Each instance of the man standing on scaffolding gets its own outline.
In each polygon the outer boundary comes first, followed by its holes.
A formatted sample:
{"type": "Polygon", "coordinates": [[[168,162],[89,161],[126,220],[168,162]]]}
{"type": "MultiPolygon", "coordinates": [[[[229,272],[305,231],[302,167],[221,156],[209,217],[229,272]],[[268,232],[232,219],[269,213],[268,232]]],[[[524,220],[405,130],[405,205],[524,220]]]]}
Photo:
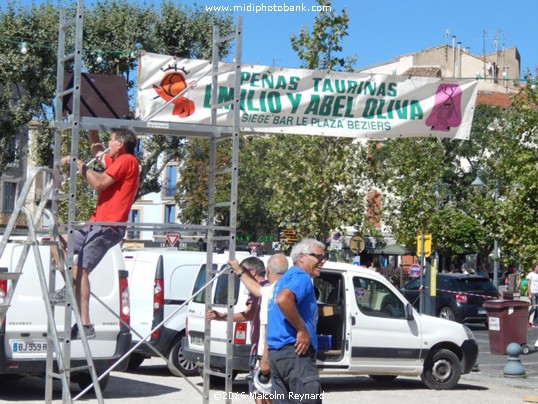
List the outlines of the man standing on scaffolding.
{"type": "MultiPolygon", "coordinates": [[[[127,222],[131,208],[137,195],[139,182],[139,164],[134,154],[137,143],[137,138],[132,132],[124,129],[112,129],[111,136],[108,145],[109,153],[104,153],[105,149],[100,140],[98,132],[94,130],[89,131],[89,142],[92,155],[97,158],[105,170],[101,173],[88,168],[80,159],[76,161],[78,171],[87,184],[91,186],[98,194],[97,204],[89,222],[127,222]]],[[[77,261],[73,268],[73,274],[75,298],[80,311],[83,329],[87,339],[94,339],[96,335],[94,327],[90,320],[89,310],[90,290],[89,274],[99,263],[109,249],[121,241],[125,235],[126,228],[122,226],[89,225],[74,232],[74,250],[78,256],[77,261]]],[[[71,330],[71,339],[79,339],[80,334],[76,323],[71,330]]],[[[69,165],[72,160],[71,156],[66,156],[61,159],[60,165],[69,165]]],[[[65,297],[65,289],[56,292],[53,298],[58,300],[65,297]]]]}

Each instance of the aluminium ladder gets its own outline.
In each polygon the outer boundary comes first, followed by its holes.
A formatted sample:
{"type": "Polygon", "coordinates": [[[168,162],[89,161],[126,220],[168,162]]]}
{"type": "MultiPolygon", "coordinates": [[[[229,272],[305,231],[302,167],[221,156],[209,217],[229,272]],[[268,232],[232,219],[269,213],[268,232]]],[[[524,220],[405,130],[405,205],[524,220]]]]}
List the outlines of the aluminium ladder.
{"type": "MultiPolygon", "coordinates": [[[[225,37],[219,37],[218,28],[214,26],[213,39],[212,76],[213,80],[212,97],[212,119],[210,125],[201,125],[178,123],[167,123],[161,127],[142,121],[85,117],[80,116],[81,78],[81,64],[83,29],[83,19],[84,0],[78,0],[76,16],[72,21],[66,21],[65,14],[61,16],[58,49],[57,89],[55,127],[55,162],[59,161],[60,139],[59,130],[71,130],[71,157],[78,157],[78,145],[79,131],[85,129],[105,130],[113,128],[127,128],[133,130],[137,135],[148,134],[158,134],[207,138],[210,144],[208,192],[208,219],[206,225],[194,225],[151,223],[120,223],[131,228],[150,228],[174,231],[181,230],[193,230],[207,232],[207,243],[206,286],[211,284],[220,273],[213,269],[212,254],[216,241],[226,241],[229,249],[229,259],[235,259],[238,172],[240,125],[240,91],[242,19],[238,16],[235,33],[225,37]],[[235,75],[234,100],[218,105],[218,82],[219,70],[218,55],[219,43],[235,40],[235,66],[233,70],[235,75]],[[230,200],[226,202],[215,202],[216,175],[230,174],[230,200]],[[231,167],[218,170],[216,156],[217,144],[222,141],[231,142],[231,167]],[[217,124],[217,109],[227,103],[233,110],[233,127],[217,124]],[[66,63],[74,59],[73,80],[73,89],[63,90],[66,63]],[[66,31],[71,26],[75,27],[75,37],[74,52],[69,55],[65,54],[66,31]],[[215,225],[215,208],[229,208],[229,225],[215,225]],[[73,105],[72,113],[66,121],[62,116],[63,104],[63,97],[72,93],[73,105]]],[[[235,289],[235,277],[229,269],[223,276],[228,276],[228,298],[227,307],[229,320],[227,326],[227,365],[225,374],[211,371],[209,361],[209,355],[205,354],[204,365],[204,403],[209,401],[209,375],[224,376],[226,380],[226,391],[231,393],[232,381],[232,358],[233,350],[232,327],[233,304],[235,289]]],[[[73,161],[70,167],[68,229],[70,235],[77,225],[75,221],[76,187],[76,166],[73,161]]],[[[67,262],[73,263],[73,242],[68,237],[67,262]]],[[[210,330],[206,324],[205,352],[209,350],[210,340],[224,340],[210,337],[210,330]]],[[[212,306],[212,295],[210,286],[206,295],[206,306],[209,310],[212,306]]],[[[64,350],[65,361],[69,363],[70,351],[64,350]]],[[[68,267],[67,272],[71,272],[72,267],[68,267]]],[[[96,385],[96,391],[101,389],[96,385]]]]}
{"type": "MultiPolygon", "coordinates": [[[[82,54],[84,9],[84,0],[77,0],[76,10],[73,18],[69,19],[64,8],[60,13],[57,62],[57,77],[55,107],[55,122],[61,121],[64,107],[64,96],[72,95],[72,113],[63,129],[71,130],[71,149],[70,154],[72,158],[70,166],[68,199],[67,250],[66,265],[64,265],[64,276],[66,287],[66,293],[65,306],[73,308],[78,327],[94,390],[99,403],[103,402],[102,394],[88,344],[83,329],[79,311],[75,304],[75,300],[71,283],[73,270],[74,254],[74,228],[76,200],[77,166],[80,122],[82,54]],[[64,90],[65,68],[69,64],[73,64],[73,87],[64,90]],[[70,38],[73,43],[67,43],[70,38]]],[[[68,383],[70,379],[71,355],[71,346],[69,338],[65,338],[62,346],[64,366],[68,383]]],[[[59,131],[56,127],[55,133],[54,152],[54,161],[55,165],[59,164],[61,139],[59,131]]],[[[71,332],[71,312],[67,308],[64,312],[64,336],[71,332]]],[[[46,400],[52,399],[52,378],[47,375],[46,392],[46,400]]],[[[70,401],[68,389],[63,388],[62,397],[63,402],[70,401]]],[[[47,371],[50,367],[52,354],[49,349],[47,357],[47,371]]],[[[53,197],[53,214],[57,213],[57,201],[53,197]]],[[[55,284],[55,273],[51,271],[50,281],[51,285],[55,284]]]]}
{"type": "MultiPolygon", "coordinates": [[[[61,337],[55,324],[54,306],[49,296],[54,290],[53,274],[59,269],[65,269],[57,225],[52,215],[46,208],[46,204],[59,185],[59,173],[47,168],[41,167],[34,169],[28,178],[19,196],[7,226],[0,242],[0,257],[4,252],[8,243],[22,242],[23,246],[21,253],[14,270],[10,272],[0,272],[0,278],[10,281],[4,300],[0,304],[0,323],[5,319],[16,290],[17,283],[22,275],[25,262],[31,249],[34,257],[47,316],[47,332],[46,336],[47,344],[46,375],[45,402],[52,403],[52,382],[55,377],[62,381],[62,402],[71,402],[69,374],[69,363],[66,359],[65,352],[60,343],[70,344],[70,333],[71,309],[75,315],[78,326],[83,326],[75,302],[64,301],[65,311],[69,318],[69,322],[65,327],[64,332],[61,337]],[[45,177],[44,185],[39,205],[33,213],[25,206],[32,186],[39,174],[45,177]],[[53,258],[48,269],[49,280],[47,284],[46,272],[39,245],[48,245],[57,249],[59,258],[62,262],[59,268],[55,267],[53,258]],[[21,214],[25,215],[28,229],[28,235],[24,240],[10,239],[17,220],[21,214]],[[49,230],[50,239],[46,241],[40,241],[37,232],[44,215],[53,220],[49,230]],[[58,373],[54,373],[54,360],[56,360],[58,373]]],[[[97,381],[87,340],[84,335],[82,342],[86,358],[87,365],[78,367],[77,370],[88,369],[97,381]]],[[[66,281],[66,290],[72,295],[72,288],[70,283],[66,281]]],[[[96,393],[98,400],[102,401],[97,388],[96,393]]]]}
{"type": "MultiPolygon", "coordinates": [[[[238,181],[239,146],[240,136],[240,102],[241,68],[242,28],[242,19],[238,16],[235,33],[226,37],[220,37],[218,27],[214,25],[213,32],[212,70],[211,115],[211,123],[217,126],[217,109],[224,106],[228,106],[233,110],[231,167],[217,169],[217,143],[222,140],[230,141],[230,139],[219,139],[216,135],[210,139],[208,195],[208,225],[215,224],[215,207],[229,208],[230,231],[228,236],[221,237],[215,236],[213,228],[207,230],[207,255],[206,280],[211,279],[215,272],[212,265],[213,242],[219,240],[228,240],[230,259],[235,259],[238,181]],[[234,97],[229,101],[218,104],[218,84],[219,68],[218,52],[219,44],[230,40],[235,39],[234,78],[234,97]],[[221,174],[231,174],[230,201],[215,203],[216,185],[216,176],[221,174]]],[[[204,332],[204,346],[203,383],[204,389],[203,404],[209,403],[210,375],[225,377],[226,403],[231,403],[230,394],[232,390],[233,374],[233,322],[235,287],[235,275],[229,270],[228,275],[227,310],[227,334],[225,339],[213,337],[211,335],[211,323],[206,320],[204,332]],[[226,368],[224,373],[213,371],[210,365],[211,350],[210,349],[211,341],[226,342],[226,368]]],[[[205,296],[206,312],[215,307],[210,287],[205,296]]]]}

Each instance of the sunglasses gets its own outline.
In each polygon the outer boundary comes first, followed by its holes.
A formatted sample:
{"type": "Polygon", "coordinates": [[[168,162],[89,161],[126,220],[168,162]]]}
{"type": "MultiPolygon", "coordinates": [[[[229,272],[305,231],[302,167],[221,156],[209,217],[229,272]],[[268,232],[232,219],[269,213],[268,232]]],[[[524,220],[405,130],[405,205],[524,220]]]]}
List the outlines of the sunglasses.
{"type": "Polygon", "coordinates": [[[309,253],[310,254],[306,254],[306,255],[314,257],[320,262],[326,258],[325,254],[321,254],[309,253]]]}

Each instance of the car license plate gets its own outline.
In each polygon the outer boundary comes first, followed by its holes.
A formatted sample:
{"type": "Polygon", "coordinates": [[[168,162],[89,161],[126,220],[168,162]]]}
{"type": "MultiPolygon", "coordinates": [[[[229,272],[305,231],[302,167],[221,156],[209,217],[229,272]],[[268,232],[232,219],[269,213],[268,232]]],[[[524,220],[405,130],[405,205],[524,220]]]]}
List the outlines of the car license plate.
{"type": "Polygon", "coordinates": [[[20,340],[12,341],[12,345],[13,353],[45,353],[47,350],[47,342],[42,340],[32,340],[28,341],[20,340]]]}
{"type": "Polygon", "coordinates": [[[203,345],[204,341],[203,343],[203,338],[199,337],[191,337],[191,340],[192,344],[197,345],[203,345]]]}
{"type": "Polygon", "coordinates": [[[478,314],[481,315],[486,315],[487,313],[486,309],[482,308],[479,308],[478,310],[478,314]]]}

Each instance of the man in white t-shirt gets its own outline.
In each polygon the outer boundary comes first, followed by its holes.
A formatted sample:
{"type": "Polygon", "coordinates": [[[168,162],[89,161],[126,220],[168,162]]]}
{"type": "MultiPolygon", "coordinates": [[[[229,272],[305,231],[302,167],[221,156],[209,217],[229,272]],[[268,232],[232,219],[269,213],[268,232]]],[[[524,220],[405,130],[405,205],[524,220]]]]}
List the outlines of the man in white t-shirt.
{"type": "MultiPolygon", "coordinates": [[[[258,347],[259,366],[262,374],[268,375],[270,371],[268,359],[268,352],[266,346],[266,335],[268,302],[272,294],[273,288],[275,283],[288,268],[288,262],[287,257],[283,254],[275,254],[268,260],[266,268],[266,277],[270,284],[262,286],[249,272],[242,270],[239,264],[236,260],[229,261],[233,271],[236,275],[240,276],[241,280],[253,296],[261,297],[259,316],[260,322],[260,329],[258,347]]],[[[256,402],[260,404],[265,403],[269,403],[272,401],[267,399],[256,398],[256,402]]]]}
{"type": "Polygon", "coordinates": [[[537,308],[538,302],[538,263],[535,263],[531,272],[530,271],[526,278],[528,282],[527,284],[528,296],[531,301],[531,306],[529,310],[529,322],[532,315],[534,315],[533,320],[532,327],[538,327],[538,306],[537,308]]]}

